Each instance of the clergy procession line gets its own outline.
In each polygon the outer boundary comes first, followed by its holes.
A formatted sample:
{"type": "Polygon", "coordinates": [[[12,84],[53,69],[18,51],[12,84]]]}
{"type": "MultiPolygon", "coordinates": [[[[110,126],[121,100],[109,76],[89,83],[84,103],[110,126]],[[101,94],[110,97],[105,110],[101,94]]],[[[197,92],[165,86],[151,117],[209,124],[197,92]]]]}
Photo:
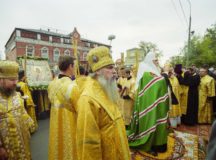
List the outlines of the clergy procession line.
{"type": "MultiPolygon", "coordinates": [[[[79,67],[79,74],[76,74],[76,65],[74,57],[66,55],[59,57],[58,64],[59,72],[49,84],[47,91],[50,107],[49,149],[48,154],[49,160],[131,160],[131,150],[138,150],[151,155],[156,159],[160,159],[160,153],[166,153],[170,145],[167,140],[171,130],[175,130],[182,124],[191,126],[199,124],[212,124],[216,111],[215,84],[216,74],[215,70],[211,70],[206,64],[197,69],[194,65],[185,69],[181,64],[177,64],[173,67],[167,63],[162,69],[159,65],[158,59],[156,54],[152,52],[148,53],[145,58],[141,63],[134,66],[124,66],[124,64],[115,64],[107,47],[101,46],[89,51],[87,58],[90,69],[86,72],[82,66],[79,67]]],[[[21,70],[17,62],[5,60],[0,62],[0,160],[31,160],[30,142],[31,134],[37,131],[38,126],[37,119],[37,110],[35,106],[34,96],[29,88],[26,78],[25,71],[21,70]]],[[[209,142],[207,159],[212,159],[216,158],[215,141],[216,124],[214,124],[209,142]]],[[[46,96],[36,95],[42,99],[46,96]]]]}

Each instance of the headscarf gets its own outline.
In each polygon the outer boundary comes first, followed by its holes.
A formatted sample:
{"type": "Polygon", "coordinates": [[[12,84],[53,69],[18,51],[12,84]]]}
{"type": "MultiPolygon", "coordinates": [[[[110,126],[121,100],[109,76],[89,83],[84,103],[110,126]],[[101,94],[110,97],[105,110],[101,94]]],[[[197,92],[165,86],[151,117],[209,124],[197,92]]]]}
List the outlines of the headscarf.
{"type": "Polygon", "coordinates": [[[146,56],[143,62],[142,61],[139,65],[137,76],[136,83],[135,87],[138,88],[139,82],[139,81],[142,77],[144,73],[145,72],[149,72],[153,73],[158,76],[160,76],[160,72],[158,68],[153,62],[153,60],[157,59],[156,56],[156,54],[152,52],[149,52],[146,56]]]}

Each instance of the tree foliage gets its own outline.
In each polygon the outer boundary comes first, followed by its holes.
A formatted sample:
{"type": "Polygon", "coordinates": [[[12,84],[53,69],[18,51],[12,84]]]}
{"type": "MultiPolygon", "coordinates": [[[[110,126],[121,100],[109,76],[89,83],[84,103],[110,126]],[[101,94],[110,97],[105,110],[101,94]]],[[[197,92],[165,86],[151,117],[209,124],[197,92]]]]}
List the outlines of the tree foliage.
{"type": "MultiPolygon", "coordinates": [[[[207,28],[206,32],[203,37],[198,36],[196,35],[192,36],[190,45],[189,60],[189,65],[194,64],[197,66],[201,66],[205,64],[207,64],[210,66],[215,66],[216,64],[216,23],[209,28],[207,28]]],[[[188,53],[188,46],[186,43],[179,55],[181,55],[181,61],[179,61],[179,56],[173,57],[171,59],[171,63],[174,64],[181,62],[184,66],[186,62],[186,56],[188,53]]]]}
{"type": "Polygon", "coordinates": [[[160,51],[157,45],[151,42],[141,41],[139,44],[140,49],[143,50],[144,56],[145,57],[147,53],[151,52],[155,52],[159,58],[160,57],[162,56],[162,51],[160,51]]]}

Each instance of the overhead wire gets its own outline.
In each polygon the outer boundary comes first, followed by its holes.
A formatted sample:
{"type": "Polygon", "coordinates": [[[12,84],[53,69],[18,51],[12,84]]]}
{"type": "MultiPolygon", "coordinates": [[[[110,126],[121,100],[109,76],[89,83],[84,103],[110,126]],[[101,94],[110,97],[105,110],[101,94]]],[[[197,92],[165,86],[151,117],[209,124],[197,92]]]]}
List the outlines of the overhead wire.
{"type": "Polygon", "coordinates": [[[176,6],[174,2],[174,0],[171,0],[172,4],[177,15],[183,26],[184,24],[186,28],[187,27],[187,23],[185,23],[185,22],[179,14],[176,6]]]}
{"type": "Polygon", "coordinates": [[[184,9],[182,5],[181,0],[179,0],[179,2],[181,9],[182,12],[186,23],[188,24],[188,22],[185,14],[184,9]]]}

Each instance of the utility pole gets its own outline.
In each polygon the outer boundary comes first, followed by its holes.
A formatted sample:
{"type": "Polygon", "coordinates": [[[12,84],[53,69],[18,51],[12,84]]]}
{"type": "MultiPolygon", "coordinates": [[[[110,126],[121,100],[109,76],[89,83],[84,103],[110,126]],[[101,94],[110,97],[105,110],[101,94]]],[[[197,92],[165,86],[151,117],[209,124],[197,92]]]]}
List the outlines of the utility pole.
{"type": "Polygon", "coordinates": [[[189,5],[190,9],[189,21],[188,36],[188,46],[187,51],[186,62],[186,66],[189,67],[189,56],[191,53],[190,54],[191,50],[191,5],[190,0],[188,0],[189,5]]]}

